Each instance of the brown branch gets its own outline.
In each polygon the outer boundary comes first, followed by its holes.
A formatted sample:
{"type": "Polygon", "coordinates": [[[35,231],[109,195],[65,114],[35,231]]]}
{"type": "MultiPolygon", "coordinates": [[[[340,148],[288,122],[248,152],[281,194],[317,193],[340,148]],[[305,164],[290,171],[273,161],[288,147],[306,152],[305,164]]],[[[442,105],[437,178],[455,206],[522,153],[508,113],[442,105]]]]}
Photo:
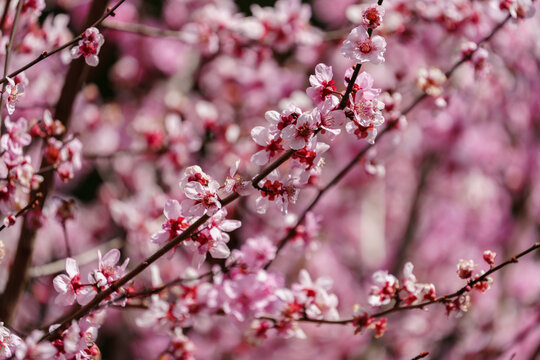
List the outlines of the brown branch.
{"type": "MultiPolygon", "coordinates": [[[[415,309],[422,309],[430,305],[437,303],[446,303],[451,299],[458,297],[471,290],[474,286],[476,284],[485,280],[490,275],[500,270],[510,264],[517,263],[518,259],[540,248],[540,242],[533,244],[532,246],[495,267],[493,267],[484,274],[473,280],[468,281],[466,285],[453,293],[441,296],[433,300],[425,301],[417,304],[404,306],[395,306],[385,310],[370,315],[370,317],[376,318],[388,315],[392,313],[415,309]]],[[[345,325],[353,323],[356,318],[349,318],[337,320],[321,320],[304,317],[297,321],[324,324],[345,325]]],[[[260,318],[272,321],[277,321],[271,317],[262,317],[260,318]]]]}

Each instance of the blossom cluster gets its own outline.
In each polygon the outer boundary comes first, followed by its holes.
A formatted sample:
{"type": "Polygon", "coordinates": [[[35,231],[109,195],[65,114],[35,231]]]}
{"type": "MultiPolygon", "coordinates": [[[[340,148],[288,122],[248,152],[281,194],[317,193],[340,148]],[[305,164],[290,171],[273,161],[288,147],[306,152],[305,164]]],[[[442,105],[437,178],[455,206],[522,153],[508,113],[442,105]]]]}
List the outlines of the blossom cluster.
{"type": "Polygon", "coordinates": [[[540,205],[536,126],[538,77],[537,24],[524,20],[534,15],[535,3],[529,0],[375,2],[278,0],[272,8],[226,0],[168,0],[158,5],[119,1],[94,19],[100,1],[93,1],[87,21],[79,19],[88,7],[82,1],[7,1],[0,25],[0,57],[6,65],[3,88],[0,145],[0,212],[4,221],[0,252],[0,359],[82,359],[115,356],[110,344],[130,342],[120,351],[133,358],[185,359],[223,357],[243,359],[275,357],[324,358],[390,357],[413,358],[419,349],[458,358],[506,354],[518,345],[524,354],[537,354],[536,335],[519,337],[527,328],[520,317],[537,316],[529,304],[539,297],[536,287],[537,260],[524,259],[499,282],[505,290],[475,299],[473,291],[485,292],[493,285],[492,273],[514,262],[510,260],[495,267],[495,252],[487,250],[481,256],[489,268],[482,271],[470,255],[485,247],[506,252],[533,242],[540,205]],[[399,339],[368,346],[371,334],[399,339]],[[420,312],[432,304],[444,305],[445,312],[420,312]],[[449,349],[439,339],[452,338],[460,345],[449,349]],[[515,328],[515,340],[507,341],[508,322],[515,328]],[[73,36],[70,30],[89,23],[95,24],[73,36]],[[464,314],[478,300],[475,313],[464,314]],[[508,303],[520,311],[507,313],[508,303]],[[393,322],[387,314],[400,312],[393,322]]]}

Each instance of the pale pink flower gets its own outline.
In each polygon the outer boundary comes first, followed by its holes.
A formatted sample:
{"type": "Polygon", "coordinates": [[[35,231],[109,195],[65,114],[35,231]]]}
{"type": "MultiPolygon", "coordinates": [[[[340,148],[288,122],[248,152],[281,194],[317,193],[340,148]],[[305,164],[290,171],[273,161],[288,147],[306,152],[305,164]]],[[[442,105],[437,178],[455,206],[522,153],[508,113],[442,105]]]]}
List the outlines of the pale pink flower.
{"type": "Polygon", "coordinates": [[[165,204],[163,213],[167,219],[162,225],[162,230],[152,235],[151,238],[152,242],[161,245],[171,240],[182,233],[189,226],[189,222],[188,222],[183,214],[182,208],[178,201],[173,199],[168,199],[165,204]]]}
{"type": "Polygon", "coordinates": [[[19,100],[20,97],[24,95],[24,86],[22,82],[20,82],[16,77],[15,81],[9,77],[5,77],[8,82],[5,88],[4,97],[6,101],[6,107],[10,116],[15,110],[15,105],[19,100]]]}
{"type": "Polygon", "coordinates": [[[55,357],[54,356],[58,351],[51,342],[45,341],[40,341],[40,340],[44,334],[43,331],[38,330],[34,330],[29,336],[24,339],[24,343],[16,350],[16,359],[25,360],[48,360],[55,357]]]}
{"type": "Polygon", "coordinates": [[[418,72],[417,81],[417,86],[429,96],[437,97],[441,95],[443,91],[442,86],[447,80],[446,75],[439,69],[435,67],[431,67],[430,69],[421,68],[418,72]]]}
{"type": "Polygon", "coordinates": [[[183,189],[185,194],[189,199],[182,202],[182,208],[187,210],[190,216],[200,216],[207,214],[210,216],[216,213],[221,207],[221,203],[218,195],[218,191],[220,187],[219,183],[212,179],[207,186],[200,185],[201,183],[193,181],[186,184],[183,189]]]}
{"type": "Polygon", "coordinates": [[[256,237],[247,239],[245,244],[243,244],[240,250],[235,250],[228,263],[234,262],[244,265],[240,267],[241,271],[250,270],[250,271],[262,269],[269,261],[273,260],[275,256],[276,248],[270,240],[270,239],[265,236],[260,235],[256,237]]]}
{"type": "MultiPolygon", "coordinates": [[[[483,293],[484,292],[488,291],[491,287],[493,283],[493,278],[489,277],[486,277],[486,278],[480,281],[476,282],[473,286],[473,288],[483,293]]],[[[476,280],[477,279],[481,276],[485,274],[486,273],[482,270],[479,275],[478,273],[472,280],[476,280]]]]}
{"type": "Polygon", "coordinates": [[[17,336],[11,333],[9,329],[3,326],[4,323],[0,321],[0,359],[8,359],[12,357],[15,353],[19,349],[24,346],[22,340],[17,336]]]}
{"type": "Polygon", "coordinates": [[[332,140],[338,135],[339,135],[342,130],[338,128],[343,125],[346,120],[346,116],[343,110],[336,109],[339,104],[339,100],[335,96],[331,96],[326,98],[323,102],[318,105],[317,110],[320,114],[319,121],[317,127],[321,128],[320,134],[329,134],[329,139],[332,140]]]}
{"type": "Polygon", "coordinates": [[[272,110],[265,113],[265,119],[270,123],[269,127],[269,131],[273,133],[280,133],[283,129],[292,124],[296,124],[298,117],[302,114],[302,110],[294,105],[290,105],[280,113],[272,110]]]}
{"type": "Polygon", "coordinates": [[[373,274],[373,281],[378,285],[372,286],[368,300],[368,303],[372,306],[380,306],[385,305],[391,302],[394,298],[399,285],[397,278],[386,271],[378,271],[373,274]]]}
{"type": "Polygon", "coordinates": [[[384,54],[386,50],[386,42],[384,38],[380,36],[369,37],[368,33],[364,27],[360,26],[353,29],[344,42],[340,53],[345,57],[356,61],[360,63],[371,62],[375,64],[379,64],[385,62],[384,54]]]}
{"type": "Polygon", "coordinates": [[[76,171],[80,170],[82,166],[82,144],[79,139],[73,138],[65,143],[62,147],[59,154],[59,158],[60,162],[57,168],[58,173],[63,181],[67,181],[73,178],[76,171]]]}
{"type": "Polygon", "coordinates": [[[67,275],[62,274],[57,276],[53,279],[53,283],[55,290],[59,293],[56,298],[55,302],[62,305],[71,305],[76,300],[81,305],[85,305],[92,300],[94,293],[92,290],[92,286],[81,283],[81,276],[76,260],[71,258],[66,258],[66,269],[67,275]]]}
{"type": "Polygon", "coordinates": [[[120,251],[117,249],[110,249],[103,257],[100,250],[98,250],[98,269],[89,274],[89,281],[94,282],[103,290],[105,288],[111,285],[125,274],[125,271],[129,262],[127,258],[121,266],[116,265],[120,258],[120,251]]]}
{"type": "Polygon", "coordinates": [[[0,142],[1,147],[3,151],[12,152],[21,156],[23,147],[31,143],[31,137],[27,130],[28,125],[27,120],[21,117],[14,121],[13,121],[8,117],[6,117],[4,122],[6,129],[6,133],[1,137],[0,142]]]}
{"type": "Polygon", "coordinates": [[[237,229],[241,226],[241,222],[237,220],[232,220],[226,219],[227,212],[225,208],[214,214],[210,220],[201,231],[199,230],[193,234],[189,240],[185,242],[186,247],[190,248],[194,254],[193,262],[195,267],[200,267],[208,252],[214,258],[222,259],[226,258],[230,255],[230,251],[226,244],[230,241],[230,237],[227,232],[231,232],[237,229]]]}
{"type": "Polygon", "coordinates": [[[251,131],[251,135],[256,144],[264,148],[252,155],[250,161],[260,166],[264,166],[269,161],[274,158],[283,151],[283,139],[278,135],[272,133],[268,128],[261,126],[255,126],[251,131]]]}
{"type": "Polygon", "coordinates": [[[464,261],[466,260],[461,259],[457,265],[457,273],[459,277],[463,279],[467,279],[471,277],[475,266],[474,261],[472,260],[464,261]]]}
{"type": "Polygon", "coordinates": [[[337,89],[335,85],[335,81],[332,79],[333,77],[332,67],[321,63],[315,67],[315,75],[310,75],[309,80],[311,87],[307,88],[306,92],[308,96],[310,96],[317,105],[322,102],[333,94],[337,89]]]}
{"type": "Polygon", "coordinates": [[[71,55],[73,59],[79,58],[82,55],[85,59],[86,63],[91,66],[97,66],[99,62],[98,54],[100,49],[104,42],[104,38],[97,28],[91,27],[86,29],[82,36],[82,40],[79,40],[78,45],[71,49],[71,55]]]}
{"type": "Polygon", "coordinates": [[[187,184],[191,182],[195,182],[199,183],[203,186],[208,186],[209,182],[212,180],[210,176],[203,172],[201,168],[197,165],[193,165],[185,169],[184,174],[181,180],[179,185],[182,190],[187,184]]]}
{"type": "Polygon", "coordinates": [[[308,113],[304,113],[300,115],[295,124],[289,125],[282,130],[282,137],[284,142],[284,146],[294,150],[298,150],[304,147],[313,139],[315,131],[317,130],[317,123],[319,122],[320,116],[319,111],[313,111],[308,113]]]}
{"type": "Polygon", "coordinates": [[[506,8],[509,12],[512,17],[516,19],[523,19],[531,17],[535,14],[535,9],[533,5],[533,0],[500,0],[500,8],[502,9],[506,8]]]}
{"type": "Polygon", "coordinates": [[[329,294],[328,292],[332,287],[333,282],[331,278],[327,277],[320,277],[314,283],[312,280],[308,272],[304,269],[302,269],[299,274],[299,283],[293,284],[292,289],[294,293],[299,295],[299,299],[304,303],[306,315],[310,318],[317,319],[338,320],[339,316],[337,309],[338,299],[335,294],[329,294]]]}
{"type": "Polygon", "coordinates": [[[496,253],[490,250],[485,250],[483,253],[483,258],[490,266],[494,265],[496,254],[496,253]]]}
{"type": "Polygon", "coordinates": [[[265,213],[270,202],[275,202],[283,213],[287,213],[288,205],[290,203],[295,203],[297,198],[298,192],[297,188],[293,184],[294,180],[291,176],[286,176],[282,180],[278,171],[274,170],[266,179],[265,181],[258,184],[261,189],[259,197],[256,200],[256,208],[258,213],[263,214],[265,213]]]}

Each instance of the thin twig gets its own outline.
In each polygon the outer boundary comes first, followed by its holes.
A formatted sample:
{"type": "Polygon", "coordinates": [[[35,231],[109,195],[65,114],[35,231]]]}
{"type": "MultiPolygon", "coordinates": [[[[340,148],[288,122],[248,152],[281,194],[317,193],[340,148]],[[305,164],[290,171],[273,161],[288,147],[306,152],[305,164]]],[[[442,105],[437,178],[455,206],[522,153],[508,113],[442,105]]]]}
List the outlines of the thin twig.
{"type": "Polygon", "coordinates": [[[103,22],[102,26],[107,29],[138,34],[139,35],[151,37],[163,37],[177,39],[183,41],[188,42],[188,36],[184,33],[180,31],[171,30],[167,29],[162,29],[142,24],[126,23],[108,20],[108,21],[103,22]]]}
{"type": "MultiPolygon", "coordinates": [[[[8,77],[12,78],[13,77],[28,69],[47,58],[77,43],[82,39],[82,34],[70,41],[50,51],[45,51],[36,58],[20,68],[9,74],[8,77]]],[[[125,0],[119,0],[114,6],[106,11],[98,20],[93,23],[90,27],[98,27],[106,18],[110,16],[114,16],[114,12],[125,0]]],[[[7,82],[6,75],[0,81],[1,85],[7,82]]]]}

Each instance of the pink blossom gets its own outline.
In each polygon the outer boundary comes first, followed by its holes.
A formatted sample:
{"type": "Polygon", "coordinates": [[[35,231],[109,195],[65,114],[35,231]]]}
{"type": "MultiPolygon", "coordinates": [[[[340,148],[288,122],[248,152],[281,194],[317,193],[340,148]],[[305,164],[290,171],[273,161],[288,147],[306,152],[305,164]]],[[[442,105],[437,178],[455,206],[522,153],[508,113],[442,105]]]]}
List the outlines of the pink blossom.
{"type": "Polygon", "coordinates": [[[31,140],[31,136],[28,134],[27,129],[28,124],[25,118],[20,117],[15,121],[13,121],[7,116],[4,123],[6,128],[6,133],[1,137],[0,142],[3,151],[11,152],[18,155],[22,154],[22,150],[24,146],[30,144],[31,140]]]}
{"type": "Polygon", "coordinates": [[[388,304],[393,300],[396,294],[399,284],[397,278],[390,274],[386,271],[377,271],[372,275],[373,281],[378,285],[372,286],[368,300],[368,303],[372,306],[380,306],[388,304]]]}
{"type": "Polygon", "coordinates": [[[15,81],[9,77],[5,77],[8,82],[5,89],[4,97],[6,101],[6,105],[9,115],[13,114],[15,110],[15,105],[19,100],[20,97],[23,96],[25,91],[23,83],[16,78],[15,77],[15,81]]]}
{"type": "Polygon", "coordinates": [[[103,257],[100,250],[98,250],[98,269],[89,274],[89,281],[96,283],[102,290],[111,285],[125,274],[125,271],[129,262],[127,258],[121,266],[116,265],[120,258],[120,251],[117,249],[110,249],[103,257]]]}
{"type": "Polygon", "coordinates": [[[220,187],[219,183],[212,179],[207,186],[200,185],[201,183],[194,181],[187,183],[183,190],[185,194],[190,200],[184,200],[182,203],[182,208],[185,208],[190,215],[195,216],[201,216],[205,214],[212,215],[221,209],[221,203],[218,195],[218,191],[220,187]]]}
{"type": "Polygon", "coordinates": [[[385,62],[384,54],[386,50],[386,42],[384,38],[380,36],[376,36],[370,37],[364,27],[360,26],[353,29],[343,43],[341,54],[345,57],[356,61],[360,63],[371,62],[375,64],[379,64],[385,62]]]}
{"type": "Polygon", "coordinates": [[[227,212],[226,209],[222,209],[214,214],[204,228],[197,231],[189,240],[185,242],[186,247],[187,247],[193,251],[193,264],[199,268],[205,259],[208,252],[214,258],[221,259],[226,258],[230,255],[230,251],[226,244],[229,242],[230,238],[227,232],[231,232],[237,229],[241,226],[241,222],[237,220],[232,220],[226,219],[227,212]]]}
{"type": "Polygon", "coordinates": [[[430,69],[421,68],[418,72],[417,82],[417,86],[422,90],[428,95],[431,96],[436,97],[441,95],[443,90],[442,86],[446,81],[446,77],[444,73],[439,69],[435,67],[431,67],[430,69]]]}
{"type": "Polygon", "coordinates": [[[283,129],[282,134],[284,146],[296,150],[300,149],[307,145],[314,137],[315,131],[318,129],[317,124],[320,118],[320,114],[315,111],[308,113],[304,113],[299,116],[295,124],[289,125],[283,129]]]}
{"type": "Polygon", "coordinates": [[[309,80],[311,87],[307,88],[306,92],[308,96],[310,96],[317,105],[322,102],[330,96],[337,90],[333,77],[332,67],[321,63],[315,67],[315,75],[310,75],[309,80]]]}
{"type": "Polygon", "coordinates": [[[62,274],[57,276],[53,279],[53,283],[55,290],[59,293],[56,298],[55,302],[62,305],[71,305],[76,300],[81,305],[87,304],[93,297],[94,293],[91,286],[87,284],[83,284],[81,281],[81,276],[76,260],[71,258],[66,258],[66,269],[67,275],[62,274]]]}
{"type": "Polygon", "coordinates": [[[85,59],[86,63],[91,66],[97,66],[99,62],[98,54],[100,49],[104,42],[104,38],[97,28],[91,27],[86,29],[82,36],[82,40],[79,40],[78,45],[71,49],[71,55],[73,59],[79,58],[82,55],[85,59]]]}
{"type": "Polygon", "coordinates": [[[283,151],[283,139],[279,135],[273,134],[268,128],[261,126],[255,126],[251,131],[251,135],[256,144],[264,148],[252,155],[250,161],[260,166],[263,166],[278,155],[283,151]]]}
{"type": "Polygon", "coordinates": [[[53,344],[48,341],[39,341],[42,337],[44,335],[43,331],[38,330],[34,330],[31,334],[24,339],[24,343],[16,350],[16,359],[27,360],[48,360],[54,357],[57,351],[53,344]]]}
{"type": "Polygon", "coordinates": [[[296,201],[298,192],[293,183],[293,178],[287,176],[282,179],[278,171],[275,170],[267,177],[265,181],[259,184],[260,189],[260,196],[256,199],[257,213],[265,213],[270,202],[275,202],[282,212],[286,213],[288,208],[289,203],[295,203],[296,201]]]}
{"type": "Polygon", "coordinates": [[[338,110],[339,100],[335,96],[331,96],[326,98],[326,100],[318,105],[317,110],[320,113],[319,122],[317,125],[321,129],[320,133],[324,135],[324,134],[329,133],[329,139],[332,140],[341,133],[341,129],[338,128],[343,125],[347,119],[343,110],[338,110]]]}
{"type": "Polygon", "coordinates": [[[459,277],[463,279],[467,279],[471,277],[475,266],[474,261],[472,260],[464,261],[466,260],[461,259],[457,265],[457,273],[459,277]]]}
{"type": "Polygon", "coordinates": [[[483,258],[490,266],[494,265],[495,261],[496,253],[490,250],[485,250],[483,253],[483,258]]]}
{"type": "Polygon", "coordinates": [[[161,245],[171,240],[182,233],[189,225],[183,212],[181,206],[177,200],[168,199],[165,204],[163,213],[168,221],[162,224],[162,230],[152,235],[151,240],[155,243],[161,245]]]}

